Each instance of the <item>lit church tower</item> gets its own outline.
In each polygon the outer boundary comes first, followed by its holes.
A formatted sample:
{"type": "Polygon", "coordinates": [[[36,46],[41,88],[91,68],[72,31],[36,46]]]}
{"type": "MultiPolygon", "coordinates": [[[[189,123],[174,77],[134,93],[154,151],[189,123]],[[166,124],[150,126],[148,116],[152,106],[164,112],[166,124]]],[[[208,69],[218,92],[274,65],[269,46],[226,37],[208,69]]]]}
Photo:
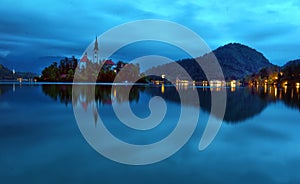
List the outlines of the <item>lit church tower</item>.
{"type": "Polygon", "coordinates": [[[98,46],[97,35],[96,38],[94,46],[94,51],[93,55],[94,53],[93,59],[93,63],[97,63],[95,62],[99,63],[99,57],[98,53],[99,55],[98,50],[99,52],[98,46]]]}

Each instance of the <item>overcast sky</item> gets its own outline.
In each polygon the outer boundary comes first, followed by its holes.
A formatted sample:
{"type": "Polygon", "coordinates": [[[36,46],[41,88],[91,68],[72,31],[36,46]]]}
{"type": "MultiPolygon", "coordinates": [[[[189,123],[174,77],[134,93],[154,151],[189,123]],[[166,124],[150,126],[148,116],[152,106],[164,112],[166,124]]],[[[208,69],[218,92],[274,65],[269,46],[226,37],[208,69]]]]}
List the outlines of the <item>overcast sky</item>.
{"type": "Polygon", "coordinates": [[[275,1],[267,0],[263,1],[259,0],[243,1],[232,0],[220,1],[216,0],[182,1],[169,1],[153,0],[149,1],[141,0],[128,1],[76,0],[0,0],[0,62],[12,68],[40,72],[43,67],[49,64],[48,59],[37,59],[46,56],[81,56],[87,46],[94,40],[96,35],[100,35],[114,26],[131,21],[145,19],[160,19],[172,21],[183,25],[194,31],[205,40],[211,49],[215,49],[220,46],[232,42],[238,42],[249,46],[261,52],[274,64],[283,65],[286,61],[300,58],[300,0],[275,1]]]}

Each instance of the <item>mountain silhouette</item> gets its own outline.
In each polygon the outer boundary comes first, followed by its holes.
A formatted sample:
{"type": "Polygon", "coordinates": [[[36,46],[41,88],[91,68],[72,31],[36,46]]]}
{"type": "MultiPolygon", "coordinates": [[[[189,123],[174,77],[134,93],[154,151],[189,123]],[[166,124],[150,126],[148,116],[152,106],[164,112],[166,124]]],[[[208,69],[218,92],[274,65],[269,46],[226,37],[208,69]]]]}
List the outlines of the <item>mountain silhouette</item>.
{"type": "Polygon", "coordinates": [[[4,66],[5,65],[0,64],[0,80],[14,80],[19,77],[28,79],[29,78],[34,78],[32,77],[37,76],[37,74],[29,72],[17,72],[13,73],[13,71],[4,66]]]}
{"type": "Polygon", "coordinates": [[[6,79],[10,79],[14,76],[13,75],[12,71],[7,68],[1,64],[0,65],[0,78],[1,80],[6,79]]]}
{"type": "Polygon", "coordinates": [[[193,80],[199,81],[207,79],[203,71],[197,62],[199,62],[201,65],[205,63],[210,62],[213,57],[213,53],[215,55],[222,69],[225,79],[226,80],[237,79],[241,79],[248,75],[252,74],[259,71],[260,69],[274,65],[261,53],[247,46],[237,43],[231,43],[218,48],[210,53],[204,55],[195,59],[191,58],[180,60],[175,63],[169,63],[155,67],[150,69],[145,72],[146,74],[151,73],[163,73],[167,76],[176,76],[182,80],[183,72],[177,69],[178,68],[177,64],[180,64],[189,74],[193,80]]]}
{"type": "Polygon", "coordinates": [[[287,63],[280,68],[285,69],[286,69],[290,67],[294,67],[292,68],[297,67],[299,67],[300,65],[300,59],[295,59],[297,60],[292,60],[287,62],[287,63]]]}
{"type": "Polygon", "coordinates": [[[217,58],[222,68],[224,75],[226,79],[239,79],[243,78],[247,75],[252,74],[258,71],[263,68],[268,67],[274,65],[269,62],[269,61],[263,54],[247,46],[237,43],[231,43],[214,50],[213,52],[217,58]]]}

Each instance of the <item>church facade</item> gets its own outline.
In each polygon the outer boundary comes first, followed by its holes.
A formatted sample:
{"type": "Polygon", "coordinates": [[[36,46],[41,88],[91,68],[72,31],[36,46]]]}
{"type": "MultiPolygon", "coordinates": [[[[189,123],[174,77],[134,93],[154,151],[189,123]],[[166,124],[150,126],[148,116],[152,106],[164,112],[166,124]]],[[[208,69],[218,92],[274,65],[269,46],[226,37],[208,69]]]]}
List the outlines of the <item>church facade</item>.
{"type": "Polygon", "coordinates": [[[91,61],[88,57],[88,53],[86,52],[80,60],[79,66],[82,70],[82,68],[86,68],[86,63],[89,62],[101,64],[103,64],[102,68],[105,70],[112,70],[114,71],[117,66],[111,59],[102,61],[101,60],[99,56],[99,46],[97,37],[97,35],[94,43],[94,47],[92,53],[92,57],[91,61]],[[104,63],[101,63],[102,62],[104,63]]]}

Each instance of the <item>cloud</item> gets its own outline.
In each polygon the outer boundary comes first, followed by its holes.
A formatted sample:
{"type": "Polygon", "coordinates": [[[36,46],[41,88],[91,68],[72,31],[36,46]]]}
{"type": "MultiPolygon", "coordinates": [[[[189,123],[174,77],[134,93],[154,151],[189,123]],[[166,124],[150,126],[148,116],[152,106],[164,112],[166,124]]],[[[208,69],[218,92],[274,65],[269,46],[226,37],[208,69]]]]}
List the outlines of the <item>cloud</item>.
{"type": "MultiPolygon", "coordinates": [[[[114,26],[131,21],[143,19],[161,19],[173,21],[184,25],[191,29],[201,36],[208,44],[213,49],[229,42],[238,42],[247,44],[264,53],[273,62],[280,64],[287,62],[281,60],[287,60],[294,59],[299,57],[299,45],[297,42],[300,29],[300,5],[298,0],[289,0],[278,2],[267,0],[262,2],[257,0],[239,2],[235,0],[221,1],[217,0],[213,1],[185,1],[181,0],[175,1],[123,1],[119,0],[113,1],[107,1],[89,0],[85,1],[73,0],[66,1],[50,0],[37,1],[31,0],[1,0],[0,5],[0,50],[1,56],[7,57],[12,65],[17,68],[21,58],[38,58],[44,55],[70,55],[80,56],[84,50],[93,40],[95,36],[103,33],[114,26]]],[[[35,63],[34,59],[27,59],[26,62],[34,68],[35,63]]]]}

